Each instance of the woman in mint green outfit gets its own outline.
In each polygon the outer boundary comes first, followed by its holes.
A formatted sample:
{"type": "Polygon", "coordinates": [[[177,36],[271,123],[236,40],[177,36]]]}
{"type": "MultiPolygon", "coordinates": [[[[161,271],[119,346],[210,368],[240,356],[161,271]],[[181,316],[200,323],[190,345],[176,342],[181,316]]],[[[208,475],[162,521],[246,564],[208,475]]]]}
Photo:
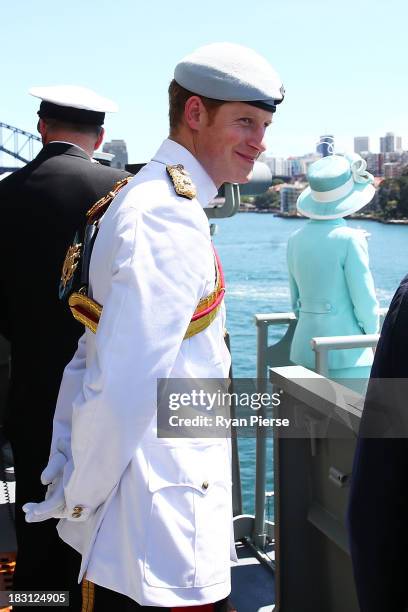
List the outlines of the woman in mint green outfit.
{"type": "MultiPolygon", "coordinates": [[[[311,369],[315,368],[315,355],[309,341],[314,337],[378,333],[378,308],[373,279],[370,271],[366,238],[363,231],[348,227],[343,217],[355,212],[370,202],[374,195],[373,178],[365,169],[367,163],[359,156],[329,155],[310,165],[308,171],[309,187],[305,189],[299,197],[297,207],[300,213],[311,219],[289,238],[287,256],[292,307],[298,319],[290,354],[291,361],[311,369]]],[[[372,348],[329,351],[329,378],[368,378],[373,357],[372,348]]]]}

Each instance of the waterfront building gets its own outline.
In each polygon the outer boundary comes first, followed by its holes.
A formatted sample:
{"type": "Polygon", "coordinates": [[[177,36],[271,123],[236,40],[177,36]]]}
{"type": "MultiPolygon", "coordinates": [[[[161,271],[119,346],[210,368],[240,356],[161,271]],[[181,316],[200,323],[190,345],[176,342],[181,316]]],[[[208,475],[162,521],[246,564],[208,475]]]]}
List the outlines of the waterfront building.
{"type": "Polygon", "coordinates": [[[304,159],[299,157],[292,157],[287,160],[289,164],[289,176],[293,177],[302,176],[306,174],[307,168],[306,163],[304,159]]]}
{"type": "Polygon", "coordinates": [[[362,152],[362,157],[366,160],[367,164],[367,168],[368,172],[369,172],[375,176],[382,176],[383,172],[384,154],[380,153],[376,153],[362,152]]]}
{"type": "Polygon", "coordinates": [[[126,142],[121,139],[113,139],[112,141],[106,142],[103,146],[103,152],[110,153],[114,155],[114,157],[111,162],[111,167],[116,168],[125,169],[125,167],[128,162],[128,156],[126,142]]]}
{"type": "Polygon", "coordinates": [[[269,157],[265,159],[265,163],[267,164],[271,171],[273,176],[280,176],[287,177],[291,176],[290,171],[290,165],[289,161],[283,158],[269,157]]]}
{"type": "Polygon", "coordinates": [[[408,151],[402,151],[400,155],[400,161],[402,166],[407,166],[408,164],[408,151]]]}
{"type": "Polygon", "coordinates": [[[267,156],[264,161],[271,171],[272,175],[275,176],[276,174],[275,167],[276,169],[276,158],[274,157],[269,157],[267,156]]]}
{"type": "Polygon", "coordinates": [[[396,136],[396,141],[395,143],[396,151],[401,152],[402,152],[402,138],[400,136],[396,136]]]}
{"type": "Polygon", "coordinates": [[[384,174],[384,178],[396,178],[400,176],[401,174],[402,167],[400,162],[385,162],[383,165],[384,174]]]}
{"type": "Polygon", "coordinates": [[[310,164],[314,163],[316,161],[321,158],[321,155],[317,153],[309,153],[304,155],[301,159],[302,159],[305,165],[305,169],[306,171],[307,174],[307,170],[310,164]]]}
{"type": "Polygon", "coordinates": [[[369,152],[369,137],[365,136],[361,136],[363,137],[354,137],[354,152],[360,154],[364,152],[369,152]]]}
{"type": "Polygon", "coordinates": [[[297,215],[296,203],[298,198],[300,194],[303,190],[306,185],[302,183],[297,182],[294,184],[286,184],[280,186],[280,211],[285,214],[292,215],[297,215]]]}
{"type": "Polygon", "coordinates": [[[393,151],[395,152],[389,152],[384,154],[384,163],[393,162],[400,162],[401,160],[401,152],[393,151]]]}
{"type": "Polygon", "coordinates": [[[265,157],[264,162],[270,169],[274,177],[301,177],[307,173],[307,169],[310,164],[318,160],[321,156],[315,153],[309,153],[302,156],[292,156],[287,159],[271,157],[265,157]]]}
{"type": "Polygon", "coordinates": [[[322,135],[318,144],[316,148],[316,152],[320,154],[323,157],[334,154],[334,135],[322,135]]]}
{"type": "Polygon", "coordinates": [[[401,151],[402,147],[402,140],[400,136],[395,136],[394,132],[387,132],[385,136],[380,138],[380,153],[392,153],[397,151],[401,151]]]}

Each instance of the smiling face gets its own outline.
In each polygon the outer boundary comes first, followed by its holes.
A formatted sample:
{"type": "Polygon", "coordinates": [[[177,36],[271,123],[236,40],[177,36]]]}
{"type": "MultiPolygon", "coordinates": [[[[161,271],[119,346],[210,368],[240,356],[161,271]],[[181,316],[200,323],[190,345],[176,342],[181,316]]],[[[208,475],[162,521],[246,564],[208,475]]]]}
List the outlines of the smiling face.
{"type": "Polygon", "coordinates": [[[194,154],[218,187],[225,182],[242,183],[248,182],[251,177],[255,160],[266,148],[264,141],[265,131],[272,121],[272,112],[267,111],[242,102],[226,102],[210,115],[206,113],[196,128],[194,135],[194,154]]]}

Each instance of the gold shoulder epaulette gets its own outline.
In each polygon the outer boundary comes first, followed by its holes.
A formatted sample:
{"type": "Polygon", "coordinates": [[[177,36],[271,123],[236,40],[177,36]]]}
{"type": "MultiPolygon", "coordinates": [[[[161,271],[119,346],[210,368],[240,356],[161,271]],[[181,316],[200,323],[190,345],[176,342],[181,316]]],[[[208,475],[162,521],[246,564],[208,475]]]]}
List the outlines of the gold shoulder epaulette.
{"type": "Polygon", "coordinates": [[[189,175],[181,164],[175,165],[167,165],[166,168],[167,172],[170,177],[177,195],[190,199],[196,198],[196,189],[189,175]]]}
{"type": "Polygon", "coordinates": [[[99,200],[88,210],[86,214],[87,220],[87,224],[90,224],[99,219],[106,211],[108,207],[114,198],[117,194],[133,177],[132,175],[120,180],[116,182],[111,191],[99,200]]]}

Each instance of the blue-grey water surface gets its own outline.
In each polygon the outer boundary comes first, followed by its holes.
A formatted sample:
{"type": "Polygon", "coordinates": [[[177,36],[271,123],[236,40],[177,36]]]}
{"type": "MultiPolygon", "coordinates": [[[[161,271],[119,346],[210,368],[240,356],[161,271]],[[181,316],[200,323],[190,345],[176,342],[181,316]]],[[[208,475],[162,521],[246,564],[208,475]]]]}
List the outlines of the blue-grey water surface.
{"type": "MultiPolygon", "coordinates": [[[[289,235],[307,221],[300,219],[283,219],[269,214],[241,213],[232,218],[217,221],[218,229],[214,241],[222,261],[227,285],[226,303],[227,307],[227,326],[230,331],[234,377],[254,378],[256,371],[256,330],[253,319],[254,313],[285,312],[290,311],[290,305],[286,263],[286,245],[289,235]]],[[[388,306],[397,286],[404,275],[408,273],[408,226],[382,224],[370,221],[350,220],[349,226],[365,230],[368,234],[370,265],[374,278],[378,298],[381,306],[388,306]]],[[[254,490],[254,441],[250,439],[240,439],[239,445],[245,512],[253,512],[254,490]]],[[[271,444],[268,444],[268,491],[273,489],[271,453],[271,444]]],[[[272,341],[274,336],[272,329],[269,336],[272,341]]],[[[275,332],[276,339],[281,334],[275,332]]]]}

